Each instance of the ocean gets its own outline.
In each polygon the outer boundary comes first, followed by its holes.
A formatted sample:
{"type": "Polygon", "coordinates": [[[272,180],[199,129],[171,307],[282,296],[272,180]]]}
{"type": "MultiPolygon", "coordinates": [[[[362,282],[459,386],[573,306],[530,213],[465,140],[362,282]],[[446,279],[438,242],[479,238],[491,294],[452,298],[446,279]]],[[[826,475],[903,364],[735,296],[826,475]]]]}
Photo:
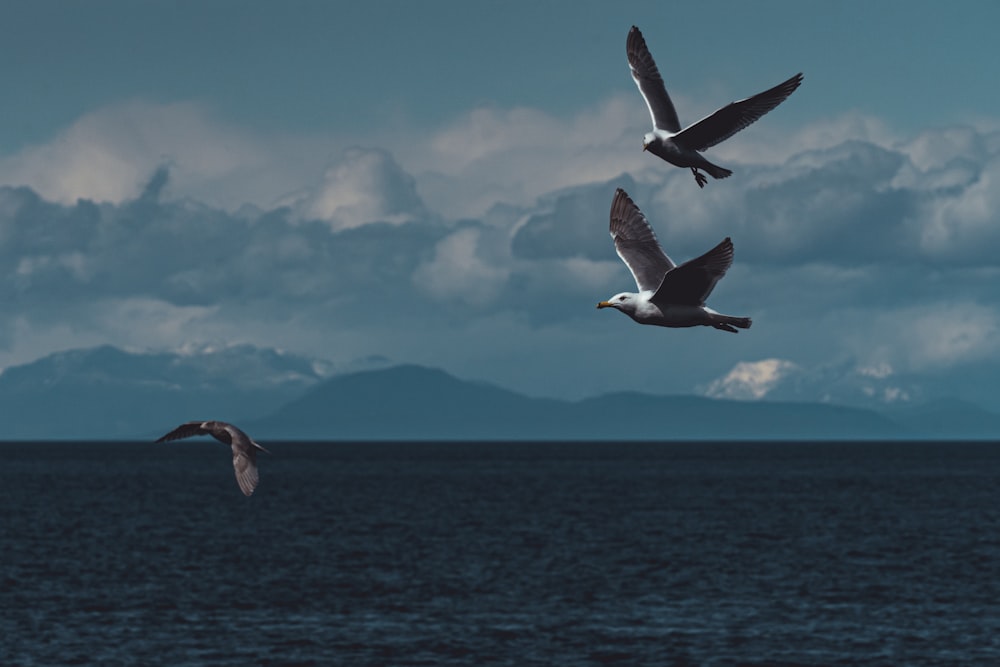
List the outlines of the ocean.
{"type": "Polygon", "coordinates": [[[1000,665],[1000,445],[977,443],[264,443],[273,453],[259,455],[261,485],[250,499],[238,492],[227,446],[208,439],[169,443],[0,443],[0,665],[328,665],[361,666],[806,665],[1000,665]]]}

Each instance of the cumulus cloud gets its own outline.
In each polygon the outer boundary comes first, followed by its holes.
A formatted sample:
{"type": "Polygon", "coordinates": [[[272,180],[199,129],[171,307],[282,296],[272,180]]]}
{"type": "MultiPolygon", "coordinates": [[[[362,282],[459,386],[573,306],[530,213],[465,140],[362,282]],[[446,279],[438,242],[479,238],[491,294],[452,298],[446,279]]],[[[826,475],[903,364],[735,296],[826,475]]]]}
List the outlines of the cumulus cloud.
{"type": "Polygon", "coordinates": [[[119,204],[137,197],[148,182],[149,174],[162,165],[169,165],[171,196],[190,197],[207,204],[235,209],[248,202],[267,207],[287,192],[301,187],[343,142],[331,137],[268,136],[238,127],[217,118],[210,108],[196,102],[157,103],[144,100],[131,100],[100,108],[83,116],[48,142],[30,146],[16,153],[0,157],[0,184],[27,186],[50,202],[72,204],[79,199],[119,204]]]}
{"type": "MultiPolygon", "coordinates": [[[[382,223],[336,231],[324,222],[292,220],[287,210],[239,214],[187,201],[160,201],[156,194],[170,183],[165,171],[155,171],[137,198],[117,204],[81,200],[67,206],[46,200],[27,188],[0,187],[0,274],[8,287],[9,305],[0,316],[0,339],[14,359],[36,348],[32,341],[40,330],[62,321],[73,323],[62,331],[68,348],[78,341],[153,344],[204,338],[253,341],[258,332],[267,329],[271,344],[275,342],[270,320],[314,319],[320,328],[332,318],[323,311],[375,302],[405,314],[420,297],[408,287],[414,269],[429,256],[448,229],[416,223],[395,227],[382,223]]],[[[363,309],[352,314],[353,320],[379,319],[378,311],[363,309]]]]}
{"type": "Polygon", "coordinates": [[[952,388],[988,386],[996,358],[1000,305],[994,289],[1000,270],[995,254],[1000,137],[993,128],[942,128],[902,141],[878,122],[858,115],[784,132],[778,123],[762,123],[720,147],[718,160],[735,169],[734,177],[699,190],[690,175],[641,152],[638,142],[649,118],[631,94],[560,120],[532,110],[480,109],[408,143],[386,139],[387,148],[308,149],[305,167],[281,171],[289,163],[275,143],[224,126],[198,106],[125,104],[78,120],[59,140],[0,159],[0,272],[9,297],[0,318],[0,364],[26,360],[52,349],[104,343],[174,347],[186,341],[217,340],[276,346],[340,362],[373,354],[445,367],[464,376],[490,378],[532,393],[573,395],[612,388],[683,394],[697,388],[712,395],[757,399],[910,402],[930,394],[929,381],[952,388]],[[668,254],[678,262],[700,255],[727,235],[736,243],[736,262],[710,298],[713,308],[753,316],[755,328],[736,337],[705,329],[673,330],[638,326],[626,318],[593,309],[595,302],[632,285],[608,234],[608,212],[615,187],[625,187],[648,216],[668,254]],[[282,188],[239,198],[277,168],[282,188]],[[219,183],[227,201],[199,195],[219,183]],[[85,171],[107,163],[92,183],[85,171]]]}
{"type": "Polygon", "coordinates": [[[512,250],[517,257],[527,259],[543,259],[579,257],[596,260],[609,258],[609,250],[613,251],[614,246],[608,231],[610,206],[616,187],[622,187],[628,191],[635,191],[635,181],[627,176],[623,176],[612,181],[570,189],[542,198],[534,213],[530,214],[514,233],[512,250]]]}
{"type": "Polygon", "coordinates": [[[380,149],[350,148],[336,162],[328,167],[318,185],[288,199],[299,217],[308,220],[325,220],[335,230],[348,229],[375,222],[398,224],[414,221],[426,216],[426,210],[416,190],[414,178],[402,169],[390,153],[380,149]]]}
{"type": "MultiPolygon", "coordinates": [[[[515,250],[518,257],[567,256],[599,257],[608,250],[607,216],[614,187],[624,187],[638,203],[658,233],[667,253],[679,261],[700,254],[726,236],[732,236],[738,249],[738,258],[784,265],[823,261],[844,266],[887,259],[912,258],[918,261],[929,258],[921,238],[934,219],[927,214],[927,194],[922,184],[904,187],[893,184],[900,172],[915,170],[905,153],[854,139],[829,148],[813,149],[794,154],[781,167],[748,167],[744,176],[710,184],[711,196],[691,186],[690,174],[664,166],[657,182],[626,172],[539,198],[539,212],[530,215],[516,233],[515,250]]],[[[972,183],[956,192],[942,193],[936,202],[955,197],[966,203],[977,195],[972,183]]]]}
{"type": "Polygon", "coordinates": [[[17,154],[0,159],[0,181],[14,185],[28,185],[47,199],[66,204],[82,199],[120,203],[139,194],[148,176],[160,163],[175,162],[180,180],[213,179],[261,162],[264,158],[261,148],[251,139],[220,124],[202,107],[193,103],[154,104],[140,101],[132,101],[95,111],[84,116],[47,144],[26,148],[17,154]]]}
{"type": "Polygon", "coordinates": [[[709,150],[719,161],[730,162],[742,171],[741,165],[782,166],[799,153],[821,151],[836,147],[847,141],[857,141],[883,148],[891,148],[902,139],[881,119],[855,112],[848,113],[834,117],[818,119],[801,127],[789,127],[780,121],[780,107],[751,128],[709,150]]]}
{"type": "Polygon", "coordinates": [[[966,302],[931,304],[913,307],[897,314],[896,322],[903,321],[907,324],[897,334],[898,348],[905,356],[905,360],[913,370],[972,363],[996,357],[1000,349],[1000,339],[997,334],[1000,327],[1000,314],[996,305],[988,306],[966,302]]]}
{"type": "Polygon", "coordinates": [[[481,256],[480,246],[485,230],[466,227],[457,230],[439,242],[435,249],[433,259],[419,266],[413,274],[413,279],[418,289],[426,292],[436,299],[452,301],[456,300],[472,305],[482,305],[491,301],[498,295],[509,275],[509,269],[503,264],[493,263],[481,256]]]}
{"type": "Polygon", "coordinates": [[[939,195],[925,202],[921,209],[922,226],[920,240],[921,249],[927,254],[949,260],[990,259],[992,249],[1000,239],[996,213],[1000,207],[1000,159],[994,156],[977,169],[967,159],[951,166],[951,172],[960,172],[951,178],[950,187],[942,188],[939,195]]]}
{"type": "Polygon", "coordinates": [[[469,112],[423,141],[398,141],[398,157],[418,179],[420,193],[433,209],[450,218],[480,218],[496,205],[531,206],[537,198],[557,190],[582,184],[604,182],[627,171],[638,175],[655,166],[641,150],[641,139],[648,117],[637,95],[616,97],[566,118],[552,116],[533,109],[478,108],[469,112]]]}

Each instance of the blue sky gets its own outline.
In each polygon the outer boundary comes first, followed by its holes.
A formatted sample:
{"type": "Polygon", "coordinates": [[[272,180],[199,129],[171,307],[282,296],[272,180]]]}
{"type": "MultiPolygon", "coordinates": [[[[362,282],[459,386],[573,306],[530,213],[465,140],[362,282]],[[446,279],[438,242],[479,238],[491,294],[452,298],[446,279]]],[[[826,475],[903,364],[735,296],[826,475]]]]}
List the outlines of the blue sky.
{"type": "Polygon", "coordinates": [[[309,132],[354,131],[377,134],[380,124],[396,122],[435,126],[476,105],[528,106],[563,115],[632,88],[630,79],[622,74],[623,33],[634,23],[646,32],[672,89],[696,96],[721,90],[742,95],[793,70],[806,70],[811,86],[783,114],[787,123],[853,110],[885,116],[906,132],[983,113],[1000,103],[1000,92],[986,80],[997,54],[993,33],[1000,11],[992,2],[962,2],[947,14],[934,2],[719,2],[709,9],[694,3],[630,2],[442,2],[243,2],[67,2],[5,2],[0,68],[9,101],[0,146],[8,151],[45,139],[86,113],[114,101],[138,97],[157,101],[198,100],[217,110],[228,121],[267,131],[309,132]]]}
{"type": "Polygon", "coordinates": [[[931,2],[721,2],[270,3],[215,2],[6,2],[0,33],[0,73],[6,105],[0,119],[0,235],[5,303],[0,314],[0,366],[22,363],[55,350],[106,343],[132,348],[171,349],[193,344],[249,342],[342,362],[370,354],[431,365],[540,395],[579,396],[611,390],[893,403],[951,394],[988,400],[999,361],[1000,300],[995,289],[1000,130],[1000,89],[993,82],[1000,52],[992,31],[1000,19],[995,3],[961,3],[947,12],[931,2]],[[592,305],[632,284],[607,235],[607,209],[619,185],[644,209],[673,259],[686,260],[732,235],[737,260],[708,303],[724,312],[754,317],[754,328],[735,337],[708,329],[681,331],[644,327],[592,305]],[[805,83],[785,104],[708,155],[736,173],[699,191],[691,176],[639,150],[650,120],[625,65],[624,38],[633,23],[642,29],[684,123],[804,71],[805,83]]]}

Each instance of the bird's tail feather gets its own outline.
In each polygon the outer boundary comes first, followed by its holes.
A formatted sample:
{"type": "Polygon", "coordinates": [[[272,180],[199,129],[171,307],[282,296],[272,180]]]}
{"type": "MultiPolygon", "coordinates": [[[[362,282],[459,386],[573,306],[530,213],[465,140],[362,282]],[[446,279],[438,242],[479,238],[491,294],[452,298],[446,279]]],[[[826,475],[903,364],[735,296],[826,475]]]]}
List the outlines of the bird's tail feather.
{"type": "Polygon", "coordinates": [[[723,179],[728,177],[734,173],[730,170],[713,164],[707,161],[706,163],[702,168],[715,179],[723,179]]]}
{"type": "Polygon", "coordinates": [[[737,328],[742,329],[749,329],[753,321],[748,317],[738,317],[718,315],[712,325],[714,328],[733,333],[738,333],[737,328]]]}

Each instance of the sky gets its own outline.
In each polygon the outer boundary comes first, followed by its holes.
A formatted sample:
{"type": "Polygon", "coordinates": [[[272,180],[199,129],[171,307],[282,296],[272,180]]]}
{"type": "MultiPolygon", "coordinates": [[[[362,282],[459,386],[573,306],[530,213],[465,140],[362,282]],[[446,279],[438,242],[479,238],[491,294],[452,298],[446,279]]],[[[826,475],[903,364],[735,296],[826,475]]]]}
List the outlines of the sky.
{"type": "Polygon", "coordinates": [[[421,2],[42,2],[6,2],[0,30],[0,268],[0,367],[22,364],[58,350],[107,344],[134,350],[184,350],[193,346],[252,343],[347,365],[372,355],[432,366],[534,395],[577,398],[613,391],[892,405],[955,395],[1000,410],[993,379],[1000,370],[1000,264],[994,250],[1000,240],[1000,89],[994,82],[1000,51],[991,30],[1000,20],[997,3],[868,2],[421,2]],[[623,187],[646,214],[671,258],[684,262],[732,236],[736,260],[707,303],[717,310],[755,320],[749,332],[643,327],[595,303],[634,286],[608,235],[608,211],[616,187],[623,187]],[[705,154],[735,173],[700,190],[691,175],[640,150],[650,117],[629,75],[624,46],[630,25],[640,26],[684,125],[803,71],[805,82],[788,100],[755,124],[705,154]]]}

